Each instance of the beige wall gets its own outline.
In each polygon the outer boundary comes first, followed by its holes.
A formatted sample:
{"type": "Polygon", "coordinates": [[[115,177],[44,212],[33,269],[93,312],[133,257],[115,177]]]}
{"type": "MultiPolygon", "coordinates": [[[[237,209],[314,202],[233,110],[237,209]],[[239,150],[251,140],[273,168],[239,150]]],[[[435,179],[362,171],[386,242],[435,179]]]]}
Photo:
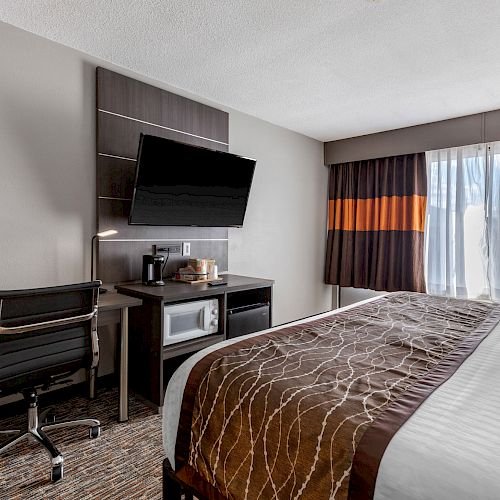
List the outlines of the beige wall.
{"type": "Polygon", "coordinates": [[[243,229],[229,229],[229,270],[234,273],[275,279],[274,296],[273,324],[279,324],[331,309],[331,286],[323,285],[326,235],[327,168],[323,167],[323,144],[317,141],[237,112],[230,112],[229,127],[230,151],[258,159],[243,229]]]}
{"type": "Polygon", "coordinates": [[[387,292],[382,292],[368,289],[347,287],[342,287],[340,294],[340,306],[342,307],[367,299],[377,296],[382,295],[387,292]]]}
{"type": "Polygon", "coordinates": [[[94,113],[92,107],[94,100],[92,67],[77,53],[0,23],[0,66],[2,70],[0,81],[0,236],[0,288],[16,288],[57,284],[80,281],[87,277],[91,237],[94,224],[94,113]]]}
{"type": "Polygon", "coordinates": [[[500,140],[500,109],[488,112],[404,128],[325,143],[325,156],[324,161],[325,165],[405,154],[413,153],[500,140]]]}
{"type": "MultiPolygon", "coordinates": [[[[2,77],[0,81],[0,163],[0,289],[53,285],[86,280],[90,272],[90,240],[95,227],[95,66],[100,65],[208,104],[213,103],[151,80],[0,22],[2,77]]],[[[323,166],[323,144],[248,116],[226,109],[230,114],[230,147],[232,151],[257,158],[258,164],[244,228],[231,230],[229,265],[230,272],[276,279],[274,318],[277,323],[320,312],[331,307],[331,289],[322,283],[325,243],[326,170],[323,166]]]]}

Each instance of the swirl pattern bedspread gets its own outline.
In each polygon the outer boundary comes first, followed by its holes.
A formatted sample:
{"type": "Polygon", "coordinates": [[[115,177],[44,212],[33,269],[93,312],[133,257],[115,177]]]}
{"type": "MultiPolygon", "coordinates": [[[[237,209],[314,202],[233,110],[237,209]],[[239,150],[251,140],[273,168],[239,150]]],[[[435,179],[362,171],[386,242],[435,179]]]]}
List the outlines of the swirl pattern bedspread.
{"type": "Polygon", "coordinates": [[[447,379],[496,325],[500,318],[500,306],[483,302],[441,298],[423,294],[402,292],[388,295],[380,299],[328,317],[256,336],[211,352],[199,361],[191,371],[185,388],[176,446],[176,469],[179,476],[209,498],[259,499],[356,499],[372,497],[379,464],[386,446],[395,432],[432,391],[447,379]]]}

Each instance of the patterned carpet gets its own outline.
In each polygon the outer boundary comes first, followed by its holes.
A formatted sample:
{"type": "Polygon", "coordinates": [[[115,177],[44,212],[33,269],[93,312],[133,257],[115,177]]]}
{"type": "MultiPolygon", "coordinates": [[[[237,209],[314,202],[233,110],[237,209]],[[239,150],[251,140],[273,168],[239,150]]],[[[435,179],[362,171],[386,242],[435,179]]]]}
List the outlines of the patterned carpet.
{"type": "MultiPolygon", "coordinates": [[[[62,404],[52,406],[58,419],[73,419],[85,417],[95,417],[101,421],[101,436],[93,440],[89,439],[87,428],[61,429],[46,432],[64,456],[64,478],[57,483],[50,483],[50,457],[41,445],[26,442],[0,456],[0,499],[76,499],[81,500],[100,499],[160,499],[162,492],[162,466],[163,454],[161,430],[161,417],[138,400],[130,396],[129,405],[129,422],[119,424],[117,420],[117,390],[100,391],[94,402],[82,397],[74,397],[62,404]]],[[[23,415],[11,418],[0,418],[0,430],[16,428],[25,429],[27,418],[23,415]]],[[[40,403],[41,409],[45,409],[42,396],[40,403]]]]}

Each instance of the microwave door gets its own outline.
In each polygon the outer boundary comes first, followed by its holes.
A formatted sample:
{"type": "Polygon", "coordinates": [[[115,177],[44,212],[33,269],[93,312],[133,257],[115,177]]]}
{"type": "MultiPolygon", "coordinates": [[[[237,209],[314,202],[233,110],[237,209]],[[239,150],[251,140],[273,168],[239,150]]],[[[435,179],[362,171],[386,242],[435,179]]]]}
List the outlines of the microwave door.
{"type": "Polygon", "coordinates": [[[181,342],[217,332],[218,317],[217,302],[214,300],[179,304],[165,307],[164,312],[164,332],[163,345],[181,342]]]}
{"type": "Polygon", "coordinates": [[[200,326],[199,324],[200,329],[204,331],[208,331],[210,327],[210,323],[211,319],[210,309],[208,306],[204,306],[202,310],[200,312],[200,326]]]}
{"type": "Polygon", "coordinates": [[[186,312],[168,313],[168,337],[177,338],[180,340],[183,338],[188,338],[200,330],[200,320],[196,311],[190,311],[186,312]]]}

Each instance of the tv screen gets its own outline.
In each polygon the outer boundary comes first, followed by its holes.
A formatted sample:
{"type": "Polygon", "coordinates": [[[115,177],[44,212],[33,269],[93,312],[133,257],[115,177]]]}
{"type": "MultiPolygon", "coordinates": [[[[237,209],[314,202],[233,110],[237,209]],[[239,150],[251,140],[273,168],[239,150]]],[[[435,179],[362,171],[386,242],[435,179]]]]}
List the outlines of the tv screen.
{"type": "Polygon", "coordinates": [[[132,205],[129,220],[130,224],[165,226],[191,226],[242,227],[255,167],[255,160],[158,137],[141,134],[139,147],[132,205]]]}

